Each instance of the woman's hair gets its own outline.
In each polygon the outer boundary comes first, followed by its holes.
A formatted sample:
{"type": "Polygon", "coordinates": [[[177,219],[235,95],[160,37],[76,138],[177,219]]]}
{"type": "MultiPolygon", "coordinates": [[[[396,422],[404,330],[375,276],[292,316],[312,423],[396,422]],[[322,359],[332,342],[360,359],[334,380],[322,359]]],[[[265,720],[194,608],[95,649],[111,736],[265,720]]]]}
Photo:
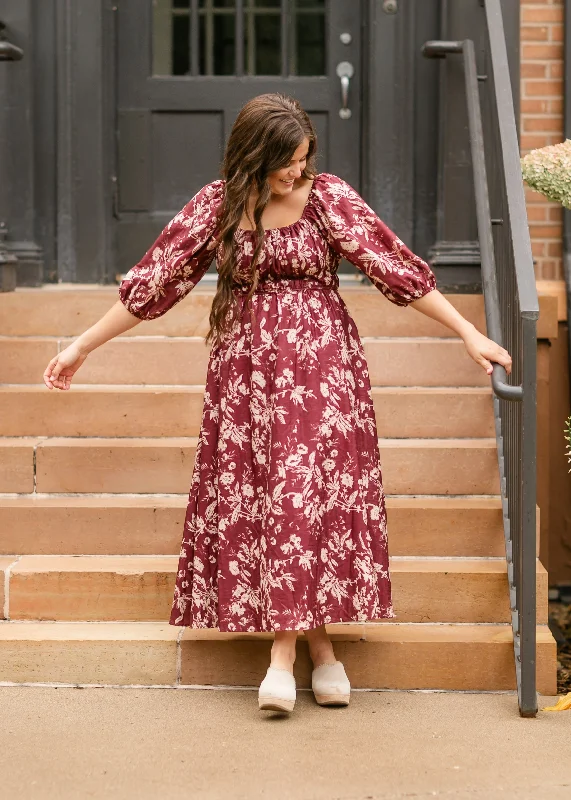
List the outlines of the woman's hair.
{"type": "Polygon", "coordinates": [[[236,309],[236,298],[232,291],[233,286],[241,283],[235,273],[235,250],[234,235],[244,214],[250,219],[248,201],[251,189],[258,191],[253,213],[254,238],[255,242],[250,274],[251,286],[245,298],[248,303],[258,284],[259,274],[257,263],[264,241],[265,234],[260,220],[271,194],[267,178],[269,173],[287,166],[296,150],[306,137],[309,141],[306,165],[302,173],[305,178],[313,178],[315,174],[314,158],[316,149],[316,134],[307,114],[295,99],[277,93],[258,95],[244,105],[236,119],[227,143],[222,169],[222,176],[225,180],[225,196],[218,215],[218,241],[222,254],[218,269],[218,283],[209,319],[210,328],[205,341],[220,340],[230,325],[230,312],[236,309]]]}

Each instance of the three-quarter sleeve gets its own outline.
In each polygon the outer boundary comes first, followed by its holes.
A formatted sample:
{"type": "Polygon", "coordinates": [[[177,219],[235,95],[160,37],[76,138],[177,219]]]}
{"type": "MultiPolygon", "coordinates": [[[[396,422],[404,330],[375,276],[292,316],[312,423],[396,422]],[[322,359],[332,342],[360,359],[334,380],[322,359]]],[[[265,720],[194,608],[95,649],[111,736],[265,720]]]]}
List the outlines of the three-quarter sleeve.
{"type": "Polygon", "coordinates": [[[436,288],[436,278],[428,264],[412,252],[398,237],[374,212],[351,186],[336,176],[322,173],[315,189],[319,199],[321,222],[331,247],[341,256],[345,258],[361,270],[384,295],[396,305],[405,306],[429,293],[436,288]]]}
{"type": "Polygon", "coordinates": [[[150,320],[161,316],[187,295],[205,274],[214,259],[217,243],[214,236],[217,225],[217,215],[223,199],[225,181],[218,180],[203,187],[167,225],[153,244],[138,263],[129,270],[119,286],[119,296],[128,311],[141,320],[150,320]]]}

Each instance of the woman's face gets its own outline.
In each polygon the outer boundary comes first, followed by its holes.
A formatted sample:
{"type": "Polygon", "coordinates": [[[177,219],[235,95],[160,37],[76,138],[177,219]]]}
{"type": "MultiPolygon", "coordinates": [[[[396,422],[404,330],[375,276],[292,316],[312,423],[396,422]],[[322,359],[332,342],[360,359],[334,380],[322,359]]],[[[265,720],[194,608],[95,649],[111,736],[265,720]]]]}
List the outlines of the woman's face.
{"type": "Polygon", "coordinates": [[[288,165],[278,170],[268,173],[268,182],[272,193],[278,195],[286,195],[292,192],[294,181],[300,178],[305,167],[309,148],[309,140],[305,137],[303,141],[299,146],[294,153],[288,165]]]}

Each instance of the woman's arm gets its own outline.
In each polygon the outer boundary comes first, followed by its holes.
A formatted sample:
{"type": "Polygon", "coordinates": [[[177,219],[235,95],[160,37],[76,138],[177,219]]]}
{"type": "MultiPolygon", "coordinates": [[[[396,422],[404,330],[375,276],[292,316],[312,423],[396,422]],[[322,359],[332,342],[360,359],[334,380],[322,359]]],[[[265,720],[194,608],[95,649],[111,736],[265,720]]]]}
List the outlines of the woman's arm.
{"type": "Polygon", "coordinates": [[[479,332],[474,325],[464,318],[438,290],[434,289],[416,301],[409,303],[411,307],[444,325],[459,335],[463,340],[469,355],[491,375],[493,369],[492,362],[502,365],[509,375],[511,371],[512,359],[506,350],[479,332]]]}
{"type": "Polygon", "coordinates": [[[141,321],[127,310],[119,299],[102,318],[50,361],[43,377],[45,385],[50,389],[56,388],[65,390],[70,388],[71,380],[74,374],[84,362],[90,352],[108,341],[138,325],[141,321]]]}
{"type": "Polygon", "coordinates": [[[155,319],[163,315],[187,295],[203,276],[214,259],[216,243],[214,237],[217,221],[217,213],[224,197],[224,181],[218,180],[202,188],[166,226],[142,258],[124,277],[119,287],[119,299],[103,318],[83,334],[50,362],[44,374],[44,382],[48,388],[69,389],[72,377],[92,350],[113,338],[131,329],[141,321],[155,319]]]}

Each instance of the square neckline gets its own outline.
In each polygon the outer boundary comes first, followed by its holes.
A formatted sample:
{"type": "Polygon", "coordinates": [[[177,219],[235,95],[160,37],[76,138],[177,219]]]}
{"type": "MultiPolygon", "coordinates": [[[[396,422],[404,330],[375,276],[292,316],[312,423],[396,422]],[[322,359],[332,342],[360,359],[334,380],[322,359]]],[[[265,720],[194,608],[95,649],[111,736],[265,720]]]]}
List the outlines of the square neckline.
{"type": "MultiPolygon", "coordinates": [[[[315,188],[316,180],[324,173],[317,173],[314,178],[300,217],[295,221],[288,225],[264,229],[264,234],[273,231],[287,230],[299,224],[304,218],[315,188]]],[[[244,233],[256,233],[255,229],[248,229],[238,226],[237,230],[244,233]]]]}

